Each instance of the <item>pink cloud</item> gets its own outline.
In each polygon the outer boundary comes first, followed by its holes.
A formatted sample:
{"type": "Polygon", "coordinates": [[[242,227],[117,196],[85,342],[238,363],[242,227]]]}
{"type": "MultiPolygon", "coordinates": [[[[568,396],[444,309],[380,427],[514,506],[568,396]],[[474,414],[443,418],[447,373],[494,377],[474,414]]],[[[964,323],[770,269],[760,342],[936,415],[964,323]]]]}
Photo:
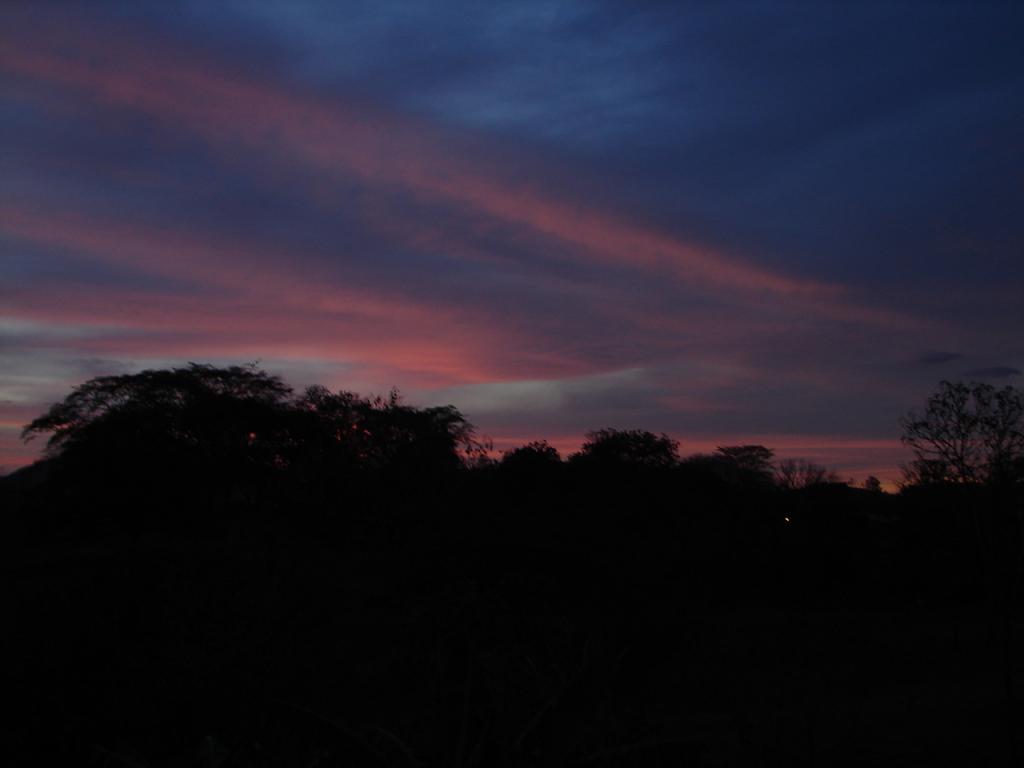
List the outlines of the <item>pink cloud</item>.
{"type": "Polygon", "coordinates": [[[429,124],[376,109],[252,79],[201,57],[150,45],[105,39],[103,34],[64,36],[49,29],[31,41],[9,38],[0,49],[0,69],[78,91],[103,104],[139,111],[200,137],[213,146],[234,153],[240,145],[274,163],[301,163],[319,172],[354,178],[374,187],[397,189],[530,231],[563,245],[562,254],[584,262],[664,274],[680,283],[767,304],[779,309],[794,308],[827,317],[874,324],[892,322],[894,314],[856,305],[843,298],[841,286],[772,271],[638,223],[614,213],[550,195],[529,186],[501,181],[500,165],[481,155],[467,159],[459,144],[429,124]]]}
{"type": "Polygon", "coordinates": [[[134,354],[150,349],[168,354],[181,345],[186,353],[244,354],[317,357],[328,360],[359,361],[451,383],[488,381],[518,375],[526,368],[545,368],[557,375],[573,364],[553,359],[543,352],[531,357],[529,340],[517,335],[508,323],[496,323],[470,306],[455,308],[340,282],[336,279],[287,268],[294,254],[272,250],[257,242],[237,241],[205,235],[201,237],[131,224],[89,219],[66,212],[49,215],[10,207],[0,209],[0,232],[36,243],[65,247],[108,263],[136,268],[157,275],[191,280],[223,291],[214,297],[113,289],[106,291],[57,285],[6,298],[6,312],[21,318],[50,323],[74,323],[148,332],[108,337],[107,346],[95,337],[78,341],[94,350],[134,354]]]}
{"type": "MultiPolygon", "coordinates": [[[[91,102],[146,115],[160,124],[199,138],[229,163],[242,152],[261,158],[258,173],[278,173],[295,165],[336,183],[354,180],[383,194],[394,190],[430,205],[457,209],[470,224],[504,227],[566,260],[659,276],[728,304],[742,302],[743,312],[731,317],[727,309],[698,317],[681,307],[676,311],[616,302],[614,285],[593,297],[608,327],[599,341],[608,345],[620,328],[643,330],[644,354],[669,356],[682,350],[704,361],[729,356],[725,341],[754,346],[769,335],[826,321],[881,327],[922,327],[913,317],[856,303],[839,286],[762,267],[607,209],[603,210],[508,178],[496,147],[467,149],[435,125],[369,106],[250,77],[200,53],[125,38],[122,30],[59,31],[39,28],[0,40],[0,70],[29,83],[78,94],[91,102]],[[701,339],[686,342],[698,325],[701,339]]],[[[78,350],[116,355],[308,358],[364,366],[372,378],[425,388],[522,378],[554,378],[595,372],[602,367],[574,342],[539,337],[515,317],[495,315],[469,303],[457,307],[339,280],[287,249],[213,234],[154,228],[143,223],[9,205],[0,209],[0,232],[32,242],[72,250],[113,265],[193,282],[218,291],[216,299],[132,290],[87,291],[63,285],[5,297],[5,312],[44,323],[80,324],[91,330],[84,336],[47,342],[78,350]]],[[[443,228],[403,220],[392,212],[366,210],[366,223],[400,242],[466,260],[487,261],[492,255],[443,228]]],[[[720,439],[715,442],[762,442],[779,450],[843,467],[891,450],[880,443],[770,436],[720,439]]],[[[662,404],[683,412],[709,409],[703,389],[736,381],[732,369],[694,393],[667,394],[662,404]]],[[[329,210],[341,202],[331,195],[332,182],[307,190],[314,203],[329,210]]],[[[577,449],[583,436],[548,437],[564,453],[577,449]]],[[[817,379],[823,388],[830,383],[823,373],[786,373],[817,379]]],[[[509,447],[520,438],[504,435],[498,438],[509,447]]],[[[760,372],[747,369],[741,375],[756,378],[760,372]]]]}

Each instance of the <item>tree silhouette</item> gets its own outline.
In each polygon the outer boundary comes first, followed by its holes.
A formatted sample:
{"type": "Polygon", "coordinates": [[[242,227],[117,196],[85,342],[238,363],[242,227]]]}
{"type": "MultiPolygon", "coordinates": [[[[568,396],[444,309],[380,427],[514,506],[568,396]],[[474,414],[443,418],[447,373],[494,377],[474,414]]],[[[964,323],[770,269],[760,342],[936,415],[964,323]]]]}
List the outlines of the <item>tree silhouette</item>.
{"type": "Polygon", "coordinates": [[[343,498],[360,484],[365,491],[381,485],[363,481],[371,472],[414,485],[477,461],[489,448],[476,437],[474,428],[454,406],[418,408],[403,404],[396,390],[385,397],[365,398],[349,392],[333,393],[322,387],[311,387],[298,397],[279,379],[252,366],[220,368],[192,363],[186,367],[95,378],[78,387],[23,429],[24,440],[48,434],[47,454],[57,462],[64,477],[78,488],[117,488],[138,500],[160,487],[177,496],[192,494],[191,505],[259,502],[273,489],[281,500],[299,488],[306,499],[322,503],[331,498],[343,498]]]}
{"type": "Polygon", "coordinates": [[[678,463],[678,442],[663,433],[659,434],[641,430],[626,430],[602,429],[586,433],[586,439],[579,452],[573,455],[570,459],[573,463],[588,466],[663,468],[671,467],[678,463]]]}
{"type": "Polygon", "coordinates": [[[562,462],[559,452],[545,440],[537,440],[503,453],[500,466],[506,471],[523,472],[537,472],[560,466],[562,462]]]}
{"type": "Polygon", "coordinates": [[[776,471],[776,482],[780,487],[790,490],[796,490],[826,483],[833,483],[838,481],[837,474],[824,466],[802,458],[792,458],[779,461],[776,471]]]}
{"type": "Polygon", "coordinates": [[[881,482],[875,475],[869,475],[863,482],[863,488],[868,491],[879,493],[883,491],[881,482]]]}
{"type": "Polygon", "coordinates": [[[48,433],[47,455],[86,466],[91,470],[118,469],[124,474],[141,471],[149,472],[159,466],[180,470],[200,464],[223,471],[235,471],[250,465],[273,466],[281,453],[291,389],[276,377],[252,367],[217,368],[207,365],[191,364],[186,367],[167,370],[146,370],[136,374],[99,377],[89,380],[24,428],[22,435],[26,440],[48,433]]]}
{"type": "Polygon", "coordinates": [[[261,503],[269,490],[279,487],[290,454],[291,389],[276,377],[250,366],[217,367],[192,364],[185,367],[95,378],[79,386],[22,430],[25,440],[48,434],[46,453],[51,460],[54,485],[65,496],[60,511],[87,525],[114,522],[132,527],[179,518],[185,526],[202,525],[208,511],[249,508],[261,503]]]}
{"type": "Polygon", "coordinates": [[[723,484],[727,486],[766,487],[771,485],[774,479],[773,450],[761,445],[720,446],[712,453],[701,453],[688,456],[682,460],[682,466],[686,470],[685,475],[698,484],[723,484]]]}
{"type": "Polygon", "coordinates": [[[906,480],[911,484],[946,482],[961,484],[986,483],[1019,479],[1024,458],[1024,393],[1010,386],[998,389],[988,384],[975,382],[969,383],[942,381],[938,392],[929,397],[923,413],[909,412],[900,421],[903,431],[902,442],[913,451],[915,459],[904,471],[906,480]]]}
{"type": "Polygon", "coordinates": [[[722,468],[729,474],[734,482],[742,482],[767,484],[772,481],[773,471],[772,460],[775,452],[761,445],[722,446],[716,449],[715,456],[721,459],[722,468]]]}
{"type": "Polygon", "coordinates": [[[209,460],[219,452],[228,453],[272,445],[281,452],[302,440],[320,451],[342,455],[371,467],[414,458],[453,466],[488,449],[485,443],[477,438],[474,427],[453,405],[419,408],[403,404],[397,390],[384,397],[365,398],[350,392],[333,393],[320,386],[311,387],[298,399],[280,379],[253,367],[220,368],[192,363],[183,368],[143,371],[136,374],[99,377],[89,380],[24,428],[22,435],[26,441],[48,433],[47,452],[52,458],[87,446],[91,451],[105,446],[123,453],[134,447],[148,452],[155,447],[200,448],[209,460]]]}
{"type": "Polygon", "coordinates": [[[452,405],[418,408],[401,404],[396,392],[387,400],[373,402],[369,413],[368,428],[374,438],[373,443],[382,456],[386,465],[424,472],[453,470],[477,461],[489,451],[487,443],[477,438],[474,426],[452,405]]]}

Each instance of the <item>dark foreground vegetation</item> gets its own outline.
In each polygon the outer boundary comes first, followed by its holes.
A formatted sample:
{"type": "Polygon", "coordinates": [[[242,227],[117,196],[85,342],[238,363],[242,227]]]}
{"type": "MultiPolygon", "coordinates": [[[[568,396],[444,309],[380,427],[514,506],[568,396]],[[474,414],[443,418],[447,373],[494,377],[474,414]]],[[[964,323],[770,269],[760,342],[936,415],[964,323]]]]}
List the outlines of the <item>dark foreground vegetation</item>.
{"type": "Polygon", "coordinates": [[[909,414],[903,427],[918,458],[900,495],[847,486],[808,462],[777,463],[762,446],[736,446],[680,461],[675,443],[661,434],[601,430],[567,462],[543,442],[525,446],[495,463],[456,408],[408,408],[395,397],[371,399],[315,388],[299,395],[257,369],[194,367],[91,380],[27,427],[26,435],[50,435],[49,458],[0,481],[4,551],[3,691],[12,714],[0,720],[0,745],[10,765],[183,766],[440,766],[1019,765],[1024,756],[1024,646],[1020,617],[1024,499],[1013,423],[1001,448],[986,447],[985,388],[945,385],[923,414],[909,414]],[[963,395],[959,413],[972,417],[967,453],[940,455],[927,419],[942,420],[940,405],[963,395]]]}

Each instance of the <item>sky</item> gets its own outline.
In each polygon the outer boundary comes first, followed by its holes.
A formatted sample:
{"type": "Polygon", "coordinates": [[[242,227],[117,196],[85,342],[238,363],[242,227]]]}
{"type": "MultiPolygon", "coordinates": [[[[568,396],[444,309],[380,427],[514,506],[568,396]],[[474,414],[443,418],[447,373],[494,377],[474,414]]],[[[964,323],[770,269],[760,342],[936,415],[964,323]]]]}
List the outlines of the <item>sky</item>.
{"type": "Polygon", "coordinates": [[[298,388],[315,383],[368,395],[398,388],[412,405],[455,404],[500,451],[542,437],[566,452],[578,447],[586,431],[608,427],[667,432],[686,454],[754,442],[835,468],[843,478],[896,480],[903,460],[898,420],[946,379],[1024,385],[1024,6],[1013,2],[788,3],[264,1],[184,2],[9,2],[0,5],[0,464],[9,470],[36,459],[42,445],[19,439],[22,426],[90,377],[195,362],[259,364],[298,388]]]}

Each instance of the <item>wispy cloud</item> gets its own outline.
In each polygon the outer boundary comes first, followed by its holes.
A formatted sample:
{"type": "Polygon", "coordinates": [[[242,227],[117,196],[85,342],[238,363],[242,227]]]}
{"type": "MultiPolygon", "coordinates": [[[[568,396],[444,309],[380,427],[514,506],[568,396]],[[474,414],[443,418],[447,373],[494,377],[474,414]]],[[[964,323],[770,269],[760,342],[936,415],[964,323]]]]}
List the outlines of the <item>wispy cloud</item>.
{"type": "Polygon", "coordinates": [[[212,61],[201,61],[178,52],[112,41],[108,35],[70,36],[47,33],[29,43],[8,39],[0,50],[0,68],[11,74],[74,90],[106,106],[143,113],[202,139],[214,148],[235,153],[240,146],[274,164],[303,163],[320,173],[339,174],[377,188],[393,187],[508,224],[529,229],[562,245],[563,255],[586,262],[658,273],[686,285],[750,297],[781,297],[826,315],[841,313],[866,322],[872,314],[839,298],[843,292],[840,286],[758,267],[699,243],[684,241],[606,210],[598,210],[580,202],[551,196],[529,184],[503,181],[501,164],[484,152],[467,160],[458,142],[448,139],[436,126],[359,103],[279,84],[257,81],[212,61]]]}
{"type": "Polygon", "coordinates": [[[936,351],[924,354],[918,360],[920,363],[928,365],[939,365],[963,358],[963,354],[951,352],[936,351]]]}
{"type": "MultiPolygon", "coordinates": [[[[12,142],[0,188],[0,241],[7,280],[0,291],[0,388],[14,381],[19,403],[42,403],[93,371],[68,360],[122,360],[129,369],[193,359],[261,359],[301,380],[352,388],[400,386],[422,402],[453,401],[505,444],[518,436],[549,437],[568,447],[587,429],[612,426],[665,429],[687,440],[751,440],[799,432],[833,436],[816,458],[875,451],[941,367],[969,348],[972,360],[1014,360],[1007,340],[1017,287],[1009,280],[939,293],[917,278],[941,233],[899,230],[900,257],[872,246],[907,224],[893,200],[936,200],[949,186],[909,193],[925,174],[892,160],[885,121],[899,111],[903,138],[920,134],[905,94],[921,94],[936,54],[925,50],[921,70],[877,99],[875,88],[915,52],[893,47],[855,94],[804,66],[802,56],[821,47],[816,21],[792,30],[800,50],[781,52],[761,24],[788,24],[772,10],[735,25],[729,13],[676,14],[577,9],[548,25],[545,6],[513,3],[456,27],[471,40],[437,42],[436,30],[470,9],[345,8],[346,63],[337,66],[336,36],[314,3],[259,12],[199,3],[173,21],[155,6],[127,15],[116,6],[9,6],[0,10],[0,142],[12,142]],[[543,36],[547,59],[518,62],[521,31],[543,36]],[[397,23],[419,48],[396,57],[386,48],[397,23]],[[255,41],[240,17],[260,17],[264,36],[255,41]],[[439,69],[410,79],[411,62],[432,63],[439,69]],[[379,36],[359,50],[366,23],[379,36]],[[748,65],[764,59],[773,80],[748,65]],[[565,64],[546,81],[547,64],[565,64]]],[[[858,34],[843,32],[838,41],[856,53],[839,72],[846,86],[863,75],[858,34]]],[[[993,153],[1015,145],[1010,123],[991,133],[993,153]]],[[[944,99],[949,125],[960,131],[963,100],[944,99]]],[[[997,366],[972,372],[991,379],[1019,375],[1015,367],[997,366]]],[[[1001,222],[999,202],[976,194],[1001,222]]],[[[932,144],[917,149],[934,170],[932,144]]],[[[984,82],[987,69],[976,67],[968,82],[984,82]]],[[[1015,242],[1000,229],[993,240],[1015,242]]]]}
{"type": "Polygon", "coordinates": [[[972,369],[964,372],[963,376],[967,378],[978,378],[982,379],[999,378],[1009,378],[1023,375],[1021,370],[1010,366],[992,366],[972,369]]]}

